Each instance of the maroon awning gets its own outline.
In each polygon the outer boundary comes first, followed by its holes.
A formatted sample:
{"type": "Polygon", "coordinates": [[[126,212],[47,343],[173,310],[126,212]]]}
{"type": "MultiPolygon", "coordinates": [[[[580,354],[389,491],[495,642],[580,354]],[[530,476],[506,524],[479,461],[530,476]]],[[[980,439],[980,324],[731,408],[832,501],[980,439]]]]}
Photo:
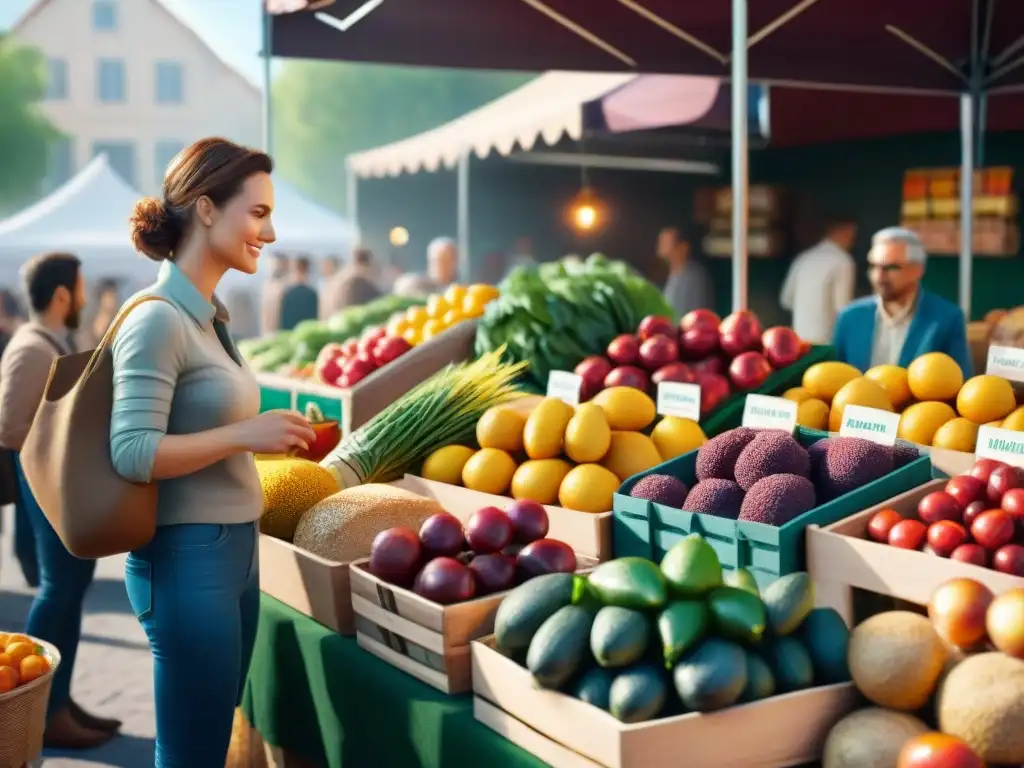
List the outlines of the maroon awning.
{"type": "MultiPolygon", "coordinates": [[[[731,41],[731,4],[726,0],[515,0],[338,0],[315,11],[306,10],[275,15],[272,24],[272,50],[275,56],[381,62],[409,65],[536,71],[550,70],[629,71],[728,76],[731,41]]],[[[969,72],[981,72],[979,82],[985,89],[1024,85],[1024,44],[1024,9],[1022,0],[751,0],[749,7],[750,44],[748,66],[750,79],[770,82],[903,89],[951,93],[967,90],[969,72]],[[981,53],[979,67],[971,66],[972,39],[981,53]]]]}

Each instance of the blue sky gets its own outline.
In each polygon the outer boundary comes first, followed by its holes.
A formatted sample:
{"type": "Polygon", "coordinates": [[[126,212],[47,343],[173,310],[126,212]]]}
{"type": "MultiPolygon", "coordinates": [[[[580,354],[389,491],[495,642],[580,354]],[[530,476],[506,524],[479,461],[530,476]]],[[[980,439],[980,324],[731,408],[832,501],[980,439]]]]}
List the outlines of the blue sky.
{"type": "MultiPolygon", "coordinates": [[[[262,69],[258,54],[261,44],[261,0],[159,0],[178,14],[221,56],[243,72],[259,85],[262,81],[262,69]]],[[[32,0],[0,0],[0,29],[7,28],[32,4],[32,0]]]]}

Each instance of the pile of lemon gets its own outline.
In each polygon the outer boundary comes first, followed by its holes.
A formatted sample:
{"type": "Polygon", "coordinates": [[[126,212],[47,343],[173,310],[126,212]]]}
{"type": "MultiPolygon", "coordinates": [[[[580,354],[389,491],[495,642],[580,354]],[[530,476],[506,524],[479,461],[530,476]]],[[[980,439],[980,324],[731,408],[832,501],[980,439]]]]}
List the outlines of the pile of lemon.
{"type": "Polygon", "coordinates": [[[846,405],[859,405],[901,414],[898,430],[898,438],[922,445],[974,453],[979,426],[990,425],[1016,431],[1024,431],[1024,406],[1018,407],[1013,387],[1006,379],[991,375],[979,375],[966,380],[960,367],[953,358],[943,353],[929,353],[918,358],[905,368],[894,365],[880,365],[863,372],[845,363],[826,362],[813,365],[805,372],[801,386],[787,391],[782,396],[798,403],[798,423],[806,427],[839,431],[846,405]]]}
{"type": "Polygon", "coordinates": [[[583,512],[601,513],[612,509],[612,497],[624,480],[670,459],[699,448],[707,439],[696,421],[664,416],[648,435],[644,433],[656,418],[655,402],[643,392],[629,387],[613,387],[600,392],[592,401],[573,407],[556,398],[541,398],[529,408],[508,405],[491,408],[478,421],[476,435],[479,448],[455,444],[437,450],[425,460],[421,472],[423,477],[487,493],[552,504],[583,512]]]}
{"type": "Polygon", "coordinates": [[[469,318],[477,318],[483,315],[486,305],[501,295],[497,287],[485,284],[475,284],[468,286],[453,284],[441,294],[430,296],[425,306],[412,307],[391,317],[385,327],[389,336],[400,336],[414,346],[430,339],[462,321],[469,318]]]}

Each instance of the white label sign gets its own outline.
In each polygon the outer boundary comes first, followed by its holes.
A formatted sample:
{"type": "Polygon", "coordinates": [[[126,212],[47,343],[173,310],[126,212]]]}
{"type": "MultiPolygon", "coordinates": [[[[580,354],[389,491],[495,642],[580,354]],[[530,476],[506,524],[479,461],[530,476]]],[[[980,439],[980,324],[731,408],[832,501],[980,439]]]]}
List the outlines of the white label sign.
{"type": "Polygon", "coordinates": [[[746,395],[742,421],[742,425],[747,427],[765,429],[780,429],[791,433],[795,430],[797,422],[797,403],[784,398],[754,394],[746,395]]]}
{"type": "Polygon", "coordinates": [[[1013,381],[1024,382],[1024,350],[1011,347],[999,346],[989,346],[986,369],[987,374],[998,376],[1013,381]]]}
{"type": "Polygon", "coordinates": [[[578,375],[564,371],[550,371],[547,388],[547,396],[559,399],[574,407],[579,406],[582,378],[578,375]]]}
{"type": "Polygon", "coordinates": [[[892,447],[896,444],[898,427],[901,415],[882,410],[856,405],[849,405],[844,408],[843,418],[839,432],[840,436],[862,438],[879,444],[892,447]]]}
{"type": "Polygon", "coordinates": [[[689,419],[700,422],[701,390],[699,384],[663,381],[658,385],[657,396],[657,412],[661,415],[689,419]]]}
{"type": "Polygon", "coordinates": [[[976,451],[976,456],[980,458],[987,458],[996,460],[1019,467],[1024,467],[1024,433],[1020,432],[987,426],[981,426],[978,432],[976,451]]]}

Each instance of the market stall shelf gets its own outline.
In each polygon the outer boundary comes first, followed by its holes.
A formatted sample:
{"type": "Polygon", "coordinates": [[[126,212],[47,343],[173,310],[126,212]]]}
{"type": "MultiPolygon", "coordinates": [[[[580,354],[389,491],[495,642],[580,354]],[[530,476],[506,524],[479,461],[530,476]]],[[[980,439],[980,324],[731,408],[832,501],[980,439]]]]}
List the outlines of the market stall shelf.
{"type": "Polygon", "coordinates": [[[476,720],[506,739],[516,744],[554,768],[601,768],[600,764],[591,760],[552,740],[491,704],[481,697],[473,697],[473,709],[476,720]]]}
{"type": "Polygon", "coordinates": [[[857,695],[852,682],[822,686],[708,714],[687,714],[634,724],[624,724],[603,710],[563,694],[537,688],[529,672],[493,649],[492,638],[472,642],[474,701],[494,707],[477,709],[479,720],[530,752],[532,743],[548,749],[542,758],[556,768],[596,765],[606,768],[675,768],[685,753],[687,765],[744,768],[780,768],[819,760],[828,730],[856,705],[857,695]],[[558,750],[535,740],[525,728],[562,747],[558,750]],[[580,755],[588,762],[572,761],[580,755]]]}
{"type": "Polygon", "coordinates": [[[810,571],[815,574],[822,592],[828,594],[831,603],[849,625],[853,619],[853,589],[857,588],[926,606],[937,587],[951,579],[966,578],[982,583],[997,595],[1014,588],[1024,588],[1024,578],[919,551],[894,547],[868,539],[868,524],[877,512],[887,508],[894,510],[906,518],[915,518],[919,501],[932,492],[941,491],[946,484],[946,480],[935,480],[828,526],[809,525],[806,534],[807,564],[810,571]]]}

